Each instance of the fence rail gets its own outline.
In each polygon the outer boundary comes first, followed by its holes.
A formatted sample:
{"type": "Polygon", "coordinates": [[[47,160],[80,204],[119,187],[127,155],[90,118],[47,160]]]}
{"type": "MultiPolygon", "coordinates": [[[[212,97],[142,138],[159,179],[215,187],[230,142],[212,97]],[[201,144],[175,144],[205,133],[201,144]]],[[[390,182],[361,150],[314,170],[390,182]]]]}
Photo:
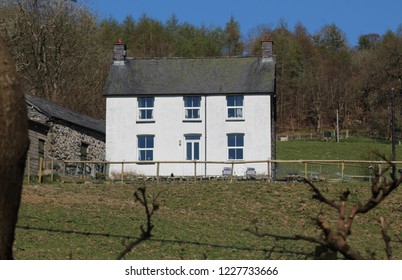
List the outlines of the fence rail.
{"type": "MultiPolygon", "coordinates": [[[[159,180],[168,179],[160,174],[161,166],[171,164],[184,164],[193,165],[193,174],[190,176],[179,176],[174,179],[184,178],[187,180],[194,180],[206,178],[221,178],[230,180],[230,181],[242,179],[256,179],[290,181],[297,180],[304,177],[312,180],[323,181],[340,181],[363,180],[371,180],[374,174],[375,169],[380,170],[388,165],[388,162],[384,161],[352,160],[265,160],[243,161],[150,161],[146,164],[155,164],[155,173],[151,175],[143,175],[137,174],[133,175],[129,172],[125,171],[125,167],[129,165],[140,165],[145,163],[141,161],[79,161],[69,160],[63,161],[46,158],[33,159],[28,156],[26,170],[25,174],[27,183],[36,182],[44,182],[45,177],[47,182],[52,182],[58,178],[63,177],[70,177],[103,180],[110,179],[124,181],[142,178],[159,180]],[[266,171],[257,174],[251,178],[247,176],[237,176],[233,173],[235,165],[244,165],[247,164],[266,164],[266,171]],[[230,168],[230,173],[220,176],[206,176],[202,174],[197,174],[197,164],[211,165],[216,164],[224,165],[230,168]],[[114,178],[109,178],[109,168],[111,164],[116,165],[121,165],[120,173],[114,176],[114,178]],[[39,166],[39,170],[32,170],[32,165],[39,166]],[[40,164],[33,164],[36,159],[40,164]]],[[[402,161],[395,161],[396,166],[402,166],[402,161]]]]}

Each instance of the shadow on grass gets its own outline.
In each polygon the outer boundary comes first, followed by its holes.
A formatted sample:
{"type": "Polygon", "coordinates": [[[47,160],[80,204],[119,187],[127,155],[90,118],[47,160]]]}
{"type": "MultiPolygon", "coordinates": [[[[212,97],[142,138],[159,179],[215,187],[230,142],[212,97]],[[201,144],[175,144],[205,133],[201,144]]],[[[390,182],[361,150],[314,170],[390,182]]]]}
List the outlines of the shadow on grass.
{"type": "MultiPolygon", "coordinates": [[[[150,238],[147,242],[155,242],[177,244],[185,245],[202,246],[207,246],[212,248],[223,249],[230,249],[235,250],[263,252],[267,256],[268,260],[273,253],[293,255],[302,256],[306,259],[314,258],[314,253],[310,253],[306,252],[291,250],[286,248],[282,246],[275,246],[275,245],[270,248],[261,248],[241,246],[232,245],[216,244],[195,241],[177,240],[150,238]]],[[[135,240],[140,238],[134,236],[126,235],[121,235],[106,233],[98,233],[81,231],[73,230],[65,230],[49,228],[45,228],[30,226],[17,226],[16,228],[25,230],[29,230],[42,231],[51,233],[72,234],[88,236],[95,236],[111,238],[119,238],[135,240]]]]}

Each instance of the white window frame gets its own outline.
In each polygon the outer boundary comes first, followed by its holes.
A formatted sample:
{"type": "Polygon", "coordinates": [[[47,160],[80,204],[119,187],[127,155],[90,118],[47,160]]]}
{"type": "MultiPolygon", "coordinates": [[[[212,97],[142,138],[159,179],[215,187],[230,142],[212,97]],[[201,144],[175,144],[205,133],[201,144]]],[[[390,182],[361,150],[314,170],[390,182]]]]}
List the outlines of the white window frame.
{"type": "Polygon", "coordinates": [[[138,121],[143,122],[147,122],[154,121],[154,115],[155,99],[154,97],[150,97],[142,96],[144,97],[139,97],[137,98],[138,110],[138,114],[137,112],[138,117],[138,121]],[[148,102],[145,102],[145,106],[140,106],[141,100],[143,100],[144,99],[148,99],[152,100],[152,106],[148,106],[148,102]],[[151,117],[147,117],[147,112],[150,112],[151,117]],[[141,117],[143,116],[142,112],[146,112],[145,115],[145,117],[141,117]]]}
{"type": "Polygon", "coordinates": [[[137,135],[137,157],[138,161],[153,161],[154,159],[155,138],[155,135],[150,135],[146,134],[148,135],[137,135]],[[146,146],[144,147],[140,147],[140,137],[152,137],[152,147],[148,147],[147,148],[147,143],[145,143],[146,146]],[[148,158],[142,159],[141,156],[141,151],[146,151],[144,152],[151,151],[152,151],[152,159],[146,159],[148,158]]]}
{"type": "Polygon", "coordinates": [[[200,160],[201,152],[201,134],[187,134],[189,135],[184,135],[185,151],[185,159],[194,161],[196,160],[200,160]],[[191,145],[191,151],[190,156],[191,158],[188,157],[188,145],[191,145]],[[198,154],[195,153],[195,146],[198,145],[198,154]],[[198,158],[195,158],[196,154],[198,158]]]}
{"type": "Polygon", "coordinates": [[[184,113],[184,120],[189,121],[199,121],[201,118],[201,111],[202,97],[200,96],[185,96],[183,97],[184,113]],[[190,117],[189,114],[187,114],[190,110],[194,112],[194,111],[198,111],[198,117],[190,117]],[[192,99],[191,102],[191,106],[186,106],[186,100],[187,98],[192,99]],[[194,98],[198,98],[199,100],[199,106],[194,106],[194,98]]]}
{"type": "Polygon", "coordinates": [[[245,136],[245,134],[243,133],[228,133],[227,136],[227,156],[228,160],[236,161],[237,160],[244,160],[245,136]],[[234,137],[241,136],[242,136],[242,143],[238,143],[237,138],[236,140],[234,144],[235,145],[230,145],[229,141],[229,137],[231,136],[236,136],[234,137]],[[230,152],[231,150],[235,150],[235,158],[230,158],[230,152]],[[241,158],[237,158],[237,150],[241,150],[242,152],[242,156],[241,158]]]}
{"type": "MultiPolygon", "coordinates": [[[[226,112],[226,116],[227,120],[244,120],[244,95],[229,95],[227,96],[226,97],[226,103],[227,107],[226,112]],[[241,100],[241,105],[237,104],[231,105],[229,105],[229,99],[232,98],[236,98],[236,97],[239,98],[240,96],[241,100]],[[234,110],[235,114],[235,116],[231,116],[229,113],[230,110],[234,110]],[[240,116],[239,114],[240,111],[240,116]]],[[[237,100],[235,99],[234,102],[235,104],[237,100]]]]}

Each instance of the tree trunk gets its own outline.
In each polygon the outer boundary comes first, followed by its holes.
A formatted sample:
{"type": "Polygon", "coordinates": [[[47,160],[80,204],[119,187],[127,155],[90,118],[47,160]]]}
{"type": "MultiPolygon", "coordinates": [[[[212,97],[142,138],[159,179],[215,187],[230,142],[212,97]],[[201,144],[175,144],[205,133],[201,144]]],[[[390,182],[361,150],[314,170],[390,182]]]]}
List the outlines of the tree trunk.
{"type": "Polygon", "coordinates": [[[12,248],[14,240],[14,236],[21,196],[22,183],[26,154],[29,143],[27,125],[27,114],[24,96],[17,84],[17,78],[13,60],[2,38],[0,36],[0,140],[0,239],[0,259],[12,259],[13,255],[12,248]]]}

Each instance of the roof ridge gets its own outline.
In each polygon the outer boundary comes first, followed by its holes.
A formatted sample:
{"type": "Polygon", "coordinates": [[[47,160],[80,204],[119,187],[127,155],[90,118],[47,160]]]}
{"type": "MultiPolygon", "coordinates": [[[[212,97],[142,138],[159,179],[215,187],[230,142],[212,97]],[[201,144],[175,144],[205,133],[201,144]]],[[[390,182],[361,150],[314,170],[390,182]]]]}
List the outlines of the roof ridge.
{"type": "Polygon", "coordinates": [[[104,125],[105,121],[86,115],[80,113],[71,109],[65,107],[59,104],[47,99],[33,95],[25,94],[25,98],[27,103],[40,113],[44,114],[50,119],[59,120],[90,129],[96,131],[104,133],[104,128],[97,127],[104,125]]]}

